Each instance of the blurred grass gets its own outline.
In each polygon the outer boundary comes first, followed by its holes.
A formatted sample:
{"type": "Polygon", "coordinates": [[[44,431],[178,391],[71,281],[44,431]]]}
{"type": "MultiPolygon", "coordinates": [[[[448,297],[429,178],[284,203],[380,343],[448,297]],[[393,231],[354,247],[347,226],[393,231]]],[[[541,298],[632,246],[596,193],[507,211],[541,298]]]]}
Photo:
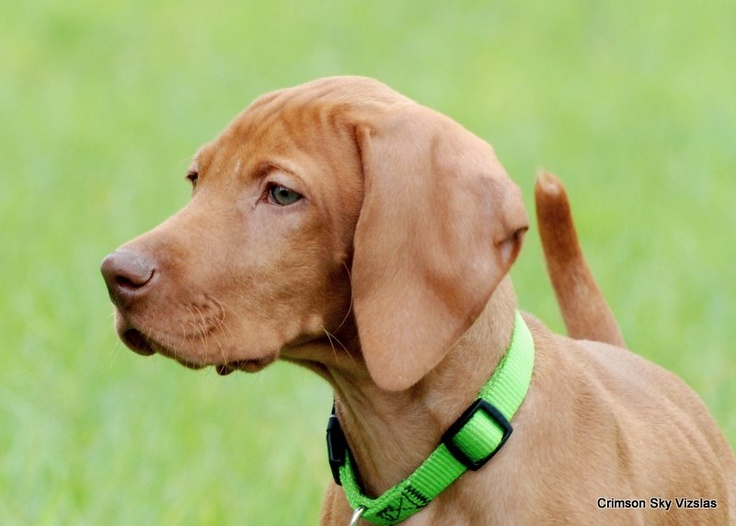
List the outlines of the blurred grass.
{"type": "MultiPolygon", "coordinates": [[[[280,364],[256,376],[192,373],[158,357],[144,360],[126,351],[114,336],[110,306],[96,266],[113,247],[158,223],[185,203],[189,192],[182,179],[189,157],[259,93],[321,76],[348,73],[375,76],[417,100],[450,115],[493,144],[510,174],[523,188],[530,211],[534,171],[542,166],[560,174],[568,186],[588,257],[633,349],[680,374],[700,393],[734,444],[736,440],[736,323],[735,227],[736,107],[736,3],[724,1],[633,1],[489,3],[465,1],[428,7],[422,2],[325,2],[320,4],[166,1],[36,1],[4,5],[0,25],[0,327],[4,364],[0,374],[0,515],[3,524],[315,524],[322,490],[329,478],[323,452],[323,430],[330,399],[329,389],[306,371],[280,364]]],[[[532,230],[513,274],[522,306],[561,330],[560,319],[543,270],[536,233],[532,230]]]]}

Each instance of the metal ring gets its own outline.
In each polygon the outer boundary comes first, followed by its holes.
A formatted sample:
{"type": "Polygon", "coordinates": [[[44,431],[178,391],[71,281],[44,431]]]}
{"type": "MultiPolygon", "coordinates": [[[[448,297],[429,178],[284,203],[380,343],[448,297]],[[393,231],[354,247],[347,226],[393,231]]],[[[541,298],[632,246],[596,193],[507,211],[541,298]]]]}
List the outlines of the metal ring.
{"type": "Polygon", "coordinates": [[[354,510],[354,512],[349,522],[349,526],[356,526],[361,517],[366,510],[366,508],[362,506],[361,506],[354,510]]]}

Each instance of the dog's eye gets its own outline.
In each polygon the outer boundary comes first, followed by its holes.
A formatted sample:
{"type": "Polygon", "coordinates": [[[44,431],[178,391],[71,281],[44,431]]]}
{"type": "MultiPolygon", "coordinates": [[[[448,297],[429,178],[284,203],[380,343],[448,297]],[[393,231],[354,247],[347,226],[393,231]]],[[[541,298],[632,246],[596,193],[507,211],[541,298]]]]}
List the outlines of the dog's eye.
{"type": "Polygon", "coordinates": [[[288,206],[300,200],[303,196],[297,192],[280,185],[273,185],[268,189],[269,201],[273,204],[281,206],[288,206]]]}
{"type": "Polygon", "coordinates": [[[197,171],[191,170],[187,173],[186,179],[189,180],[193,187],[197,187],[196,186],[198,180],[199,174],[197,171]]]}

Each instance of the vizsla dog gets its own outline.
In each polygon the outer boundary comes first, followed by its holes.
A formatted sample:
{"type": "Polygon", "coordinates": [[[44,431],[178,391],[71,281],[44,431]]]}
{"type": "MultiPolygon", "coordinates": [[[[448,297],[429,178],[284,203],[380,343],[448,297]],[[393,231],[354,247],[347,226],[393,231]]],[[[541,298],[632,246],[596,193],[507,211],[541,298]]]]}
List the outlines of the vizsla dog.
{"type": "Polygon", "coordinates": [[[528,223],[519,189],[507,176],[490,146],[448,118],[366,78],[339,77],[320,80],[260,97],[194,157],[187,177],[194,188],[191,203],[160,226],[122,246],[103,261],[102,271],[117,311],[116,328],[124,343],[139,354],[163,354],[191,368],[214,366],[220,374],[258,371],[279,358],[302,365],[324,377],[334,389],[335,407],[328,434],[335,481],[327,490],[322,513],[322,524],[503,525],[570,524],[732,524],[736,519],[736,463],[733,452],[697,395],[675,376],[623,348],[623,338],[582,257],[561,183],[550,175],[541,176],[536,192],[549,270],[572,338],[553,334],[531,315],[517,315],[517,300],[508,272],[519,252],[528,223]]]}

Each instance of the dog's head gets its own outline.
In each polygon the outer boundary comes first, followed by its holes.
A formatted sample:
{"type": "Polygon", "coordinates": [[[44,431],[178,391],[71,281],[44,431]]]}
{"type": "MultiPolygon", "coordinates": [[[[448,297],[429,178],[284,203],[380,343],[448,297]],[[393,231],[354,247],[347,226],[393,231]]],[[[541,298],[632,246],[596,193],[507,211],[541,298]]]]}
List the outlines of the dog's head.
{"type": "Polygon", "coordinates": [[[198,151],[187,175],[193,186],[192,199],[183,209],[153,230],[125,244],[105,259],[101,268],[116,310],[117,333],[130,348],[142,354],[161,353],[191,367],[215,365],[221,373],[234,369],[255,371],[276,360],[286,348],[291,356],[340,329],[348,317],[354,317],[361,352],[371,376],[380,387],[394,391],[410,387],[436,365],[456,339],[472,324],[517,256],[528,223],[518,187],[506,176],[491,147],[450,119],[417,104],[371,79],[338,76],[267,94],[248,107],[216,139],[198,151]]]}

